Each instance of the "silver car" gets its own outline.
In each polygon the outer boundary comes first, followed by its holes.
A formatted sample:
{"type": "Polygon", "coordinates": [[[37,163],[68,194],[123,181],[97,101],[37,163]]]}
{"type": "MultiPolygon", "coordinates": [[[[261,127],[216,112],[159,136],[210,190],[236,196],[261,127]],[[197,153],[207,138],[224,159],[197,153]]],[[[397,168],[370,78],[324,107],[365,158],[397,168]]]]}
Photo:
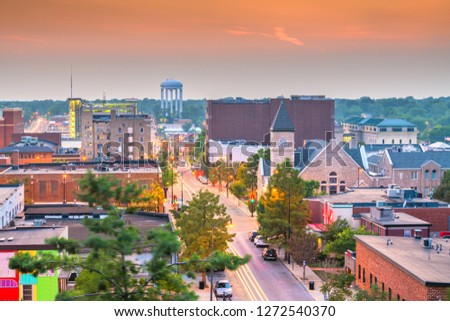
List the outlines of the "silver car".
{"type": "Polygon", "coordinates": [[[218,281],[217,281],[214,288],[214,292],[216,297],[226,297],[231,298],[232,296],[232,286],[229,282],[228,280],[220,280],[218,281]]]}

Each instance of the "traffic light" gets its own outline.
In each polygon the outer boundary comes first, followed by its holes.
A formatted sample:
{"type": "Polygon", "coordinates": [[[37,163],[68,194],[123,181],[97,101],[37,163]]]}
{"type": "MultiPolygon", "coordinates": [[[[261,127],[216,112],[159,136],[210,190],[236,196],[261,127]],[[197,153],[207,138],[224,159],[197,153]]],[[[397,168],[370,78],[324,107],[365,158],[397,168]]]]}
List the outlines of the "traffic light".
{"type": "Polygon", "coordinates": [[[251,204],[255,203],[256,198],[254,192],[252,191],[250,195],[250,203],[253,203],[251,204]]]}

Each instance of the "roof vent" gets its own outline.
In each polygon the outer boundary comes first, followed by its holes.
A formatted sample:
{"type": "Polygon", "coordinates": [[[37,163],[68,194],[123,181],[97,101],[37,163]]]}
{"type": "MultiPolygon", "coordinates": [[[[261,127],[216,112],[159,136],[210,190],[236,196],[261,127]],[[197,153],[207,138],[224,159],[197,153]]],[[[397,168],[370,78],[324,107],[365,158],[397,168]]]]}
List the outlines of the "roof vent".
{"type": "Polygon", "coordinates": [[[432,242],[432,238],[423,238],[423,248],[430,249],[434,248],[433,247],[432,242]]]}
{"type": "Polygon", "coordinates": [[[8,242],[11,242],[15,239],[13,237],[9,237],[8,240],[8,242]]]}
{"type": "Polygon", "coordinates": [[[5,240],[5,238],[0,238],[0,242],[4,242],[5,240]]]}

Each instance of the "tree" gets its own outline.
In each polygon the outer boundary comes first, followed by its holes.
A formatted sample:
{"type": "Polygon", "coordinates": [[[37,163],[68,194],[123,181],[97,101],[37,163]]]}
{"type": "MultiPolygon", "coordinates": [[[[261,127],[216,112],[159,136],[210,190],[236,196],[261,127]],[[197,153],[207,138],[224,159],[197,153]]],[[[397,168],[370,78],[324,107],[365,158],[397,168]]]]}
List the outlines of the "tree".
{"type": "Polygon", "coordinates": [[[190,121],[191,122],[187,122],[182,125],[182,128],[184,132],[189,133],[189,132],[191,129],[193,125],[194,124],[190,121]]]}
{"type": "Polygon", "coordinates": [[[380,289],[377,284],[374,284],[370,286],[370,290],[369,291],[361,290],[357,291],[354,297],[355,301],[386,301],[387,299],[386,292],[380,290],[380,289]]]}
{"type": "Polygon", "coordinates": [[[450,171],[448,170],[444,172],[444,175],[440,185],[434,190],[433,194],[433,198],[446,202],[450,202],[450,171]]]}
{"type": "Polygon", "coordinates": [[[247,191],[247,189],[244,183],[240,180],[237,180],[235,181],[229,185],[229,189],[231,193],[239,199],[241,199],[246,195],[247,191]]]}
{"type": "Polygon", "coordinates": [[[339,233],[350,227],[347,221],[348,220],[343,219],[339,217],[334,221],[330,224],[327,224],[326,228],[323,234],[324,234],[324,238],[326,242],[330,242],[334,241],[337,237],[339,233]]]}
{"type": "Polygon", "coordinates": [[[168,163],[162,171],[162,178],[163,186],[165,187],[169,187],[173,185],[177,184],[179,175],[172,165],[169,164],[168,163]]]}
{"type": "Polygon", "coordinates": [[[122,211],[113,204],[121,204],[124,200],[125,190],[130,191],[129,195],[137,195],[138,190],[132,185],[124,187],[112,184],[113,178],[106,179],[102,176],[97,179],[88,173],[80,182],[80,186],[84,186],[98,196],[98,187],[100,183],[106,183],[108,187],[101,187],[106,196],[94,198],[88,193],[79,194],[80,200],[91,202],[108,210],[108,216],[103,219],[83,219],[83,225],[90,231],[90,235],[83,243],[70,239],[51,238],[45,242],[55,247],[59,253],[43,252],[33,256],[28,253],[19,253],[10,260],[9,267],[18,270],[23,273],[30,273],[34,275],[53,269],[76,270],[80,271],[80,281],[77,285],[75,290],[64,293],[57,298],[63,300],[84,300],[88,299],[103,300],[192,300],[196,298],[195,294],[178,274],[174,273],[174,266],[168,262],[169,258],[180,250],[181,245],[176,234],[167,227],[149,231],[147,238],[142,238],[137,228],[126,224],[122,217],[122,211]],[[129,259],[130,255],[140,252],[151,246],[153,257],[141,265],[129,259]],[[82,248],[89,250],[87,256],[80,254],[82,248]],[[89,182],[94,186],[90,187],[89,182]]]}
{"type": "Polygon", "coordinates": [[[241,258],[224,253],[228,246],[227,243],[232,241],[235,234],[228,233],[228,227],[231,222],[231,219],[224,205],[219,203],[219,197],[208,191],[200,190],[198,193],[193,195],[192,199],[188,204],[181,212],[176,224],[183,246],[181,255],[183,259],[188,259],[200,261],[208,260],[208,265],[200,264],[203,274],[203,281],[206,282],[206,270],[209,268],[218,268],[217,264],[223,264],[230,269],[234,269],[238,266],[247,262],[250,257],[241,258]]]}
{"type": "Polygon", "coordinates": [[[309,198],[315,196],[316,194],[316,190],[320,187],[320,183],[318,181],[310,180],[309,181],[305,181],[305,198],[309,198]]]}
{"type": "Polygon", "coordinates": [[[349,274],[343,273],[335,274],[330,276],[328,280],[324,282],[321,288],[321,292],[325,295],[327,295],[329,301],[345,301],[351,299],[353,295],[353,293],[350,288],[351,285],[354,280],[354,276],[349,274]]]}
{"type": "Polygon", "coordinates": [[[305,228],[309,215],[309,210],[306,203],[303,200],[305,193],[305,182],[299,175],[298,170],[294,169],[287,159],[283,164],[279,164],[269,181],[268,187],[260,200],[264,209],[263,212],[258,211],[258,221],[260,225],[261,234],[266,238],[269,243],[278,245],[286,249],[286,258],[289,251],[289,238],[291,233],[297,233],[305,228]]]}
{"type": "Polygon", "coordinates": [[[317,241],[317,237],[313,234],[306,233],[303,229],[302,231],[293,234],[289,243],[290,248],[291,250],[291,254],[294,260],[297,264],[302,265],[303,261],[308,262],[314,262],[318,255],[319,251],[317,241]]]}
{"type": "Polygon", "coordinates": [[[342,257],[347,250],[356,251],[356,240],[354,239],[354,235],[371,235],[373,232],[368,231],[362,226],[361,226],[354,230],[349,227],[347,227],[336,235],[335,239],[330,242],[327,242],[324,253],[328,254],[333,253],[337,254],[338,257],[342,257]]]}
{"type": "Polygon", "coordinates": [[[152,211],[157,212],[162,208],[164,201],[164,190],[158,183],[154,182],[151,185],[150,190],[143,190],[138,200],[131,202],[129,206],[132,208],[135,208],[146,211],[152,211]]]}

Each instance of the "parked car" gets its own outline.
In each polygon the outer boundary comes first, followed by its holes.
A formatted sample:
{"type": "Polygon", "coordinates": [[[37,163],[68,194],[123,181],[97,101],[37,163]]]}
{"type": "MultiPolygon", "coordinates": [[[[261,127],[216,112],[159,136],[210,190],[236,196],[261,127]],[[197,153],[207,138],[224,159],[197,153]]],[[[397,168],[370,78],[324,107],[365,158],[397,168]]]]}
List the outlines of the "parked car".
{"type": "Polygon", "coordinates": [[[269,245],[269,244],[265,242],[265,240],[261,237],[263,236],[259,235],[255,237],[254,245],[258,248],[259,247],[268,247],[269,245]]]}
{"type": "Polygon", "coordinates": [[[276,260],[277,258],[277,251],[275,249],[271,248],[264,248],[262,251],[262,258],[265,260],[271,259],[272,260],[276,260]]]}
{"type": "Polygon", "coordinates": [[[232,296],[232,286],[229,282],[228,280],[220,280],[218,281],[217,281],[214,287],[214,293],[216,297],[227,297],[231,298],[232,296]]]}
{"type": "Polygon", "coordinates": [[[258,232],[255,230],[248,232],[248,239],[252,242],[254,242],[255,237],[258,235],[258,232]]]}

